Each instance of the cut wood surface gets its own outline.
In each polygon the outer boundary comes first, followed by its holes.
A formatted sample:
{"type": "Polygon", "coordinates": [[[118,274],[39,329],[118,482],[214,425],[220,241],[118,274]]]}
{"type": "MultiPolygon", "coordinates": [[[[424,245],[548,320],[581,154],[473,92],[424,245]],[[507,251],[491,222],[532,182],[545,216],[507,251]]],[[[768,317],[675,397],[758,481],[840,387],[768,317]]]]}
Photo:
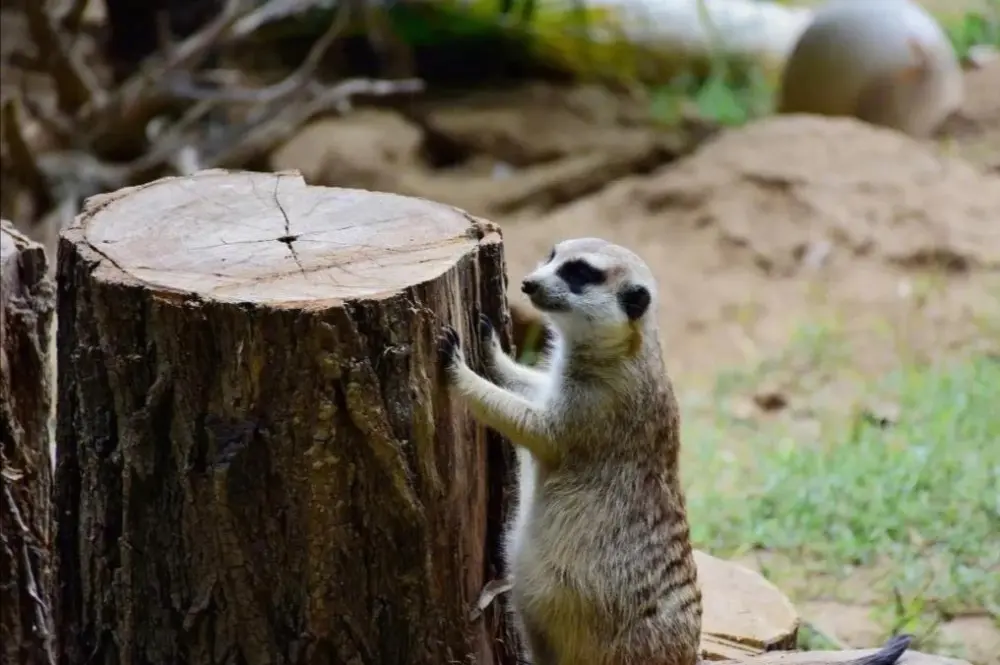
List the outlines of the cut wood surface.
{"type": "Polygon", "coordinates": [[[42,246],[29,240],[4,219],[0,224],[0,477],[0,533],[3,537],[0,552],[0,662],[15,664],[54,664],[53,630],[48,595],[51,466],[50,458],[52,399],[51,335],[55,304],[55,286],[47,274],[47,260],[42,246]]]}
{"type": "Polygon", "coordinates": [[[502,243],[497,227],[446,205],[388,194],[308,186],[298,174],[206,172],[156,182],[93,199],[60,240],[59,464],[57,468],[59,623],[67,663],[348,663],[417,665],[514,663],[507,647],[493,638],[505,620],[492,608],[483,622],[467,618],[485,581],[500,574],[494,558],[508,457],[445,391],[437,357],[437,337],[445,322],[460,330],[472,360],[479,358],[478,313],[491,317],[509,345],[502,243]]]}
{"type": "Polygon", "coordinates": [[[792,604],[780,590],[756,572],[736,563],[726,561],[696,550],[695,559],[702,588],[704,611],[702,638],[702,649],[704,657],[711,660],[738,659],[767,651],[795,649],[799,619],[792,604]]]}

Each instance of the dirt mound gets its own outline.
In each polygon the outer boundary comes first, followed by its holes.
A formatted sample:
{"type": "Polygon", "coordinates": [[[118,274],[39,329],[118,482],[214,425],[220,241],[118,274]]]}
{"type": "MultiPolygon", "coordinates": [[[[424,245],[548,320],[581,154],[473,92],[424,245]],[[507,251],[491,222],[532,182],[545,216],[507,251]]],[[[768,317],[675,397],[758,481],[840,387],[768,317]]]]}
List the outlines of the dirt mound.
{"type": "MultiPolygon", "coordinates": [[[[564,90],[528,86],[501,96],[482,94],[413,106],[407,118],[390,111],[365,110],[346,118],[317,120],[271,156],[273,169],[300,168],[311,183],[367,188],[421,196],[454,204],[498,221],[544,216],[551,231],[562,232],[558,219],[602,217],[610,223],[643,226],[634,232],[657,244],[693,232],[706,246],[706,261],[738,262],[766,274],[791,274],[808,267],[871,256],[899,266],[957,269],[1000,266],[1000,178],[932,145],[851,119],[775,116],[719,135],[679,162],[661,166],[684,149],[667,147],[666,135],[617,110],[607,96],[588,89],[564,90]]],[[[971,145],[990,114],[973,105],[966,112],[964,131],[971,145]]],[[[565,233],[575,236],[579,221],[566,224],[565,233]]]]}
{"type": "Polygon", "coordinates": [[[770,118],[721,135],[688,158],[631,187],[630,199],[662,225],[715,228],[719,242],[749,257],[764,272],[791,273],[803,265],[837,259],[842,249],[855,256],[872,255],[903,266],[934,265],[950,269],[1000,266],[1000,179],[905,136],[849,119],[827,119],[807,116],[770,118]]]}
{"type": "Polygon", "coordinates": [[[965,73],[965,102],[960,112],[948,122],[943,130],[944,138],[942,142],[945,148],[976,164],[1000,174],[1000,58],[965,73]]]}
{"type": "Polygon", "coordinates": [[[419,129],[396,113],[373,109],[362,109],[344,117],[320,119],[310,123],[271,156],[273,170],[297,169],[313,184],[326,184],[382,191],[399,192],[402,188],[399,181],[403,174],[421,168],[419,152],[423,137],[419,129]]]}
{"type": "Polygon", "coordinates": [[[495,92],[482,92],[411,102],[404,116],[392,111],[360,110],[344,118],[328,118],[313,122],[271,155],[272,170],[299,169],[311,184],[367,188],[425,197],[460,206],[478,214],[499,218],[522,210],[545,211],[599,190],[615,180],[631,174],[649,172],[689,151],[698,140],[697,132],[663,132],[649,122],[648,105],[639,100],[622,100],[608,91],[586,86],[567,89],[537,84],[495,92]]]}
{"type": "MultiPolygon", "coordinates": [[[[594,234],[636,249],[649,263],[659,282],[662,300],[661,322],[675,372],[706,376],[719,367],[751,361],[785,345],[805,321],[833,319],[859,323],[855,348],[872,348],[863,360],[877,373],[890,363],[895,343],[865,332],[876,319],[907,336],[908,348],[920,348],[932,356],[941,348],[976,337],[982,312],[997,305],[994,294],[1000,279],[1000,178],[943,153],[932,145],[852,120],[786,116],[766,119],[719,135],[688,157],[645,176],[630,177],[544,216],[503,220],[510,283],[516,284],[559,239],[594,234]]],[[[520,303],[521,294],[512,289],[509,297],[520,303]]]]}
{"type": "Polygon", "coordinates": [[[790,274],[819,265],[871,256],[902,267],[934,267],[957,270],[1000,267],[1000,178],[901,134],[850,119],[835,119],[806,116],[772,117],[720,135],[692,155],[651,175],[623,180],[599,194],[562,209],[545,219],[551,228],[577,226],[572,220],[594,215],[582,210],[597,207],[603,216],[649,227],[641,235],[650,240],[670,238],[702,229],[713,234],[722,260],[748,262],[766,274],[790,274]]]}
{"type": "MultiPolygon", "coordinates": [[[[411,103],[404,112],[361,110],[345,118],[317,120],[272,156],[273,169],[300,168],[311,183],[369,188],[421,196],[461,206],[503,225],[512,301],[522,301],[516,283],[562,238],[592,234],[637,249],[655,270],[664,304],[661,321],[674,373],[708,378],[721,367],[748,362],[784,345],[805,320],[841,316],[868,329],[876,318],[907,334],[909,345],[928,351],[975,336],[984,309],[996,306],[1000,269],[1000,179],[932,145],[849,120],[781,116],[725,132],[691,152],[676,136],[643,120],[639,101],[617,101],[610,93],[585,87],[565,89],[531,85],[494,94],[477,93],[411,103]]],[[[977,144],[977,130],[990,120],[989,107],[970,103],[961,141],[977,144]]],[[[869,355],[874,372],[893,362],[893,344],[876,340],[869,355]]]]}

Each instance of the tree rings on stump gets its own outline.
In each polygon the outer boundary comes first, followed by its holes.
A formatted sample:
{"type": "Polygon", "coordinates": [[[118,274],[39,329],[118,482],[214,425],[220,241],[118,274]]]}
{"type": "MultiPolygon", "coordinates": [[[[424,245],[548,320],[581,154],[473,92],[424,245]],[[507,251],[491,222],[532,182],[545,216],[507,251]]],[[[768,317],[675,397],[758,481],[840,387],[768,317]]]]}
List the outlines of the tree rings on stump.
{"type": "Polygon", "coordinates": [[[300,175],[205,171],[190,177],[164,179],[88,201],[85,211],[60,239],[58,466],[57,470],[59,621],[67,663],[342,663],[434,665],[451,662],[502,662],[486,622],[470,623],[468,614],[486,580],[498,574],[490,555],[498,536],[500,498],[486,474],[504,474],[504,457],[444,388],[437,356],[437,337],[444,322],[459,330],[473,362],[481,355],[476,332],[479,313],[489,316],[510,345],[502,244],[498,228],[449,206],[390,194],[307,186],[300,175]]]}

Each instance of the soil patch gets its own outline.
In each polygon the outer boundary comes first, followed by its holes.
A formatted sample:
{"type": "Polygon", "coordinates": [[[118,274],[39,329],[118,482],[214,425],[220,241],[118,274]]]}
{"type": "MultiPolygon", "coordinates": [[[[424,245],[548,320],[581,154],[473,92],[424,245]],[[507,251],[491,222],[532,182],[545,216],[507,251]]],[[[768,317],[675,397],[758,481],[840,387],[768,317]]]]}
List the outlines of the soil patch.
{"type": "Polygon", "coordinates": [[[403,114],[385,111],[361,111],[342,119],[320,120],[311,124],[271,156],[272,169],[298,168],[312,184],[379,189],[445,201],[499,221],[517,212],[541,213],[600,190],[623,176],[651,171],[694,149],[699,132],[660,131],[650,123],[647,100],[627,100],[599,88],[585,86],[563,89],[535,83],[499,93],[479,93],[412,103],[403,114]]]}
{"type": "Polygon", "coordinates": [[[942,142],[944,146],[970,162],[1000,174],[1000,59],[995,59],[977,69],[973,69],[965,73],[965,102],[960,113],[947,124],[945,131],[946,138],[942,142]]]}
{"type": "Polygon", "coordinates": [[[273,155],[272,168],[300,168],[311,183],[387,190],[446,201],[504,225],[510,278],[515,284],[560,237],[599,235],[638,249],[652,264],[664,292],[663,325],[674,372],[685,381],[709,380],[720,368],[754,361],[781,347],[804,322],[838,318],[861,333],[855,337],[858,362],[879,373],[896,362],[897,339],[872,334],[872,319],[886,323],[912,347],[929,355],[967,341],[981,332],[981,316],[999,306],[992,294],[998,292],[1000,181],[976,162],[959,159],[962,144],[977,150],[995,121],[989,97],[997,88],[982,84],[985,69],[971,72],[965,124],[954,130],[944,149],[847,119],[771,118],[718,136],[692,154],[697,131],[679,136],[649,122],[647,99],[625,99],[595,87],[559,88],[538,84],[498,93],[475,93],[413,103],[404,111],[361,111],[345,119],[319,120],[273,155]]]}
{"type": "Polygon", "coordinates": [[[624,179],[598,194],[568,205],[542,219],[517,219],[504,224],[511,281],[520,279],[557,239],[577,235],[600,235],[637,249],[651,265],[662,286],[664,334],[675,371],[708,377],[726,365],[751,362],[786,344],[791,334],[805,322],[841,319],[849,333],[854,326],[858,351],[872,345],[871,370],[881,372],[897,357],[883,353],[897,341],[872,335],[872,320],[887,321],[916,348],[931,353],[977,336],[980,315],[995,311],[1000,248],[996,211],[1000,209],[1000,179],[905,136],[847,119],[802,117],[773,117],[721,135],[689,157],[649,175],[624,179]]]}

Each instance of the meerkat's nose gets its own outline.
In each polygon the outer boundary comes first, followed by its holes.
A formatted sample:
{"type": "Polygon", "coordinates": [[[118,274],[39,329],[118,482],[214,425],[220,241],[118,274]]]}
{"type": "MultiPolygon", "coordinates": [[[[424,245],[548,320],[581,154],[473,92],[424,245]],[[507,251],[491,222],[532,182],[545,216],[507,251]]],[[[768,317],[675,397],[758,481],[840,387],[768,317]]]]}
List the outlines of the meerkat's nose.
{"type": "Polygon", "coordinates": [[[522,281],[521,288],[522,292],[529,296],[536,292],[539,286],[538,282],[527,279],[522,281]]]}

